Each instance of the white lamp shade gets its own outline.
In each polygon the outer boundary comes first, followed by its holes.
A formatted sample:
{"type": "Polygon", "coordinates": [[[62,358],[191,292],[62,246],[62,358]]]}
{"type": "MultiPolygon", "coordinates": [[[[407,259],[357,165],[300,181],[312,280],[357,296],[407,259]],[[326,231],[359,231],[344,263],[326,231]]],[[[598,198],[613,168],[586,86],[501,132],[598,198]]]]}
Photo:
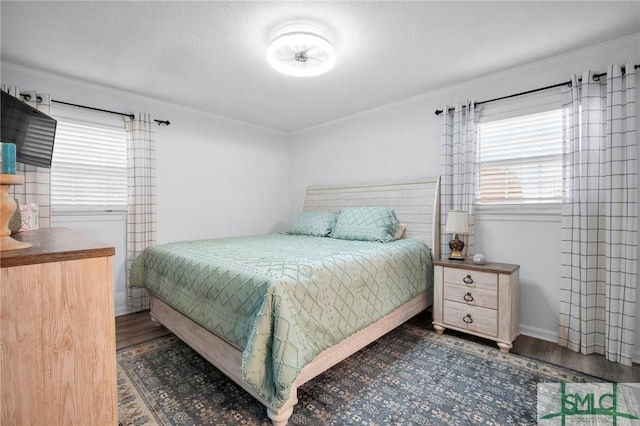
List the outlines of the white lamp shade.
{"type": "Polygon", "coordinates": [[[465,234],[469,232],[468,217],[467,211],[458,211],[454,210],[449,212],[447,218],[445,229],[445,233],[461,234],[465,234]]]}

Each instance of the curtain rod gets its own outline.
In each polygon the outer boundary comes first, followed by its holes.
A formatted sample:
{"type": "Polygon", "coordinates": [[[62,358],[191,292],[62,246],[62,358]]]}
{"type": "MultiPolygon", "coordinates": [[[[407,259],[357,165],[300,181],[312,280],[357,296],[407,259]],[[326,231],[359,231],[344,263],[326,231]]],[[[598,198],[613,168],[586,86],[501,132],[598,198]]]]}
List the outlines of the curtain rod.
{"type": "MultiPolygon", "coordinates": [[[[96,111],[119,115],[128,117],[133,120],[135,119],[135,115],[131,113],[125,113],[98,108],[66,102],[53,99],[50,101],[57,103],[76,107],[96,111]]],[[[161,120],[153,119],[159,125],[164,124],[168,126],[171,123],[167,120],[161,120]]]]}
{"type": "MultiPolygon", "coordinates": [[[[70,103],[53,99],[50,101],[57,103],[76,107],[86,109],[102,112],[124,116],[128,117],[133,120],[135,119],[135,115],[131,113],[125,113],[114,111],[97,108],[88,106],[70,103]]],[[[170,125],[170,121],[166,120],[162,120],[154,119],[155,122],[159,125],[170,125]]]]}
{"type": "MultiPolygon", "coordinates": [[[[566,85],[571,85],[571,81],[568,81],[540,88],[530,90],[496,98],[475,103],[476,106],[479,105],[506,99],[520,96],[554,88],[559,87],[566,85]]],[[[602,73],[596,74],[592,77],[595,79],[606,75],[607,73],[602,73]]],[[[438,109],[435,111],[435,115],[439,115],[443,113],[444,110],[438,109]]],[[[640,68],[640,64],[634,65],[634,69],[640,68]]],[[[454,111],[454,108],[449,108],[448,112],[454,111]]],[[[624,67],[622,67],[623,73],[624,71],[624,67]]]]}
{"type": "MultiPolygon", "coordinates": [[[[132,119],[135,119],[135,115],[130,113],[124,113],[92,107],[76,104],[66,102],[53,99],[52,98],[51,102],[87,109],[102,112],[120,115],[122,116],[126,116],[132,119]]],[[[153,119],[159,125],[164,124],[168,126],[171,123],[167,120],[161,120],[153,119]]],[[[31,95],[27,93],[23,94],[21,92],[20,96],[24,97],[25,100],[30,101],[31,95]]],[[[36,100],[38,102],[42,102],[42,98],[38,96],[36,100]]]]}

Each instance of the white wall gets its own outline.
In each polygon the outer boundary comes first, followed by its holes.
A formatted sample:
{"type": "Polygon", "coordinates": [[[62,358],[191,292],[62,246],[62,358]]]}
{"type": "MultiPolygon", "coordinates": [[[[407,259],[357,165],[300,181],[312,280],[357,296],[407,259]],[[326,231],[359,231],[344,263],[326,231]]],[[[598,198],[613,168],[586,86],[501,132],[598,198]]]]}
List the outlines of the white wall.
{"type": "MultiPolygon", "coordinates": [[[[439,174],[440,119],[433,112],[445,105],[468,99],[484,100],[565,81],[573,73],[580,73],[586,69],[604,70],[608,64],[625,62],[640,63],[640,34],[635,36],[552,59],[470,81],[289,134],[263,128],[124,92],[51,75],[3,63],[1,82],[50,93],[56,99],[121,111],[141,111],[153,113],[156,118],[171,120],[171,127],[157,127],[158,207],[158,242],[185,239],[242,235],[283,230],[300,212],[304,190],[309,185],[411,180],[439,174]]],[[[485,253],[490,260],[521,264],[521,329],[523,333],[554,341],[557,336],[558,291],[560,271],[559,218],[504,217],[482,216],[477,218],[476,251],[485,253]]],[[[103,229],[104,223],[91,224],[65,219],[64,223],[80,230],[103,229]]],[[[113,241],[103,241],[120,248],[125,237],[117,230],[95,234],[114,237],[113,241]]],[[[124,299],[124,282],[116,282],[116,301],[124,299]]],[[[640,349],[640,313],[636,328],[638,347],[640,349]]],[[[123,271],[117,270],[115,274],[123,279],[123,271]]],[[[640,312],[640,290],[637,295],[640,312]]]]}
{"type": "Polygon", "coordinates": [[[53,216],[51,220],[51,227],[66,227],[74,230],[93,240],[102,242],[110,245],[115,248],[115,254],[112,259],[112,270],[114,286],[114,301],[116,313],[118,315],[126,313],[126,291],[125,287],[126,273],[126,222],[124,212],[119,213],[103,214],[97,216],[79,215],[61,215],[53,216]]]}
{"type": "MultiPolygon", "coordinates": [[[[477,79],[302,130],[291,134],[291,205],[289,215],[290,221],[300,213],[305,186],[311,185],[410,180],[439,174],[440,154],[440,118],[434,115],[434,110],[468,99],[481,101],[566,81],[572,73],[580,74],[587,69],[603,71],[611,63],[640,63],[640,34],[552,59],[477,79]]],[[[522,333],[553,341],[557,339],[560,262],[560,217],[543,217],[488,216],[477,217],[476,252],[482,252],[492,261],[521,264],[520,320],[522,333]]],[[[636,340],[640,349],[640,317],[639,313],[636,340]]],[[[640,359],[640,352],[636,352],[636,359],[640,359]]]]}
{"type": "MultiPolygon", "coordinates": [[[[156,126],[157,170],[157,214],[159,243],[177,240],[256,234],[283,230],[288,219],[289,155],[286,135],[279,131],[256,126],[149,98],[9,64],[2,62],[1,75],[2,83],[52,94],[53,99],[123,112],[151,112],[156,119],[170,120],[171,126],[156,126]]],[[[59,217],[52,220],[53,225],[70,227],[116,247],[118,251],[114,263],[116,312],[124,314],[125,276],[120,254],[126,247],[125,228],[111,217],[103,217],[88,223],[86,217],[59,217]]]]}

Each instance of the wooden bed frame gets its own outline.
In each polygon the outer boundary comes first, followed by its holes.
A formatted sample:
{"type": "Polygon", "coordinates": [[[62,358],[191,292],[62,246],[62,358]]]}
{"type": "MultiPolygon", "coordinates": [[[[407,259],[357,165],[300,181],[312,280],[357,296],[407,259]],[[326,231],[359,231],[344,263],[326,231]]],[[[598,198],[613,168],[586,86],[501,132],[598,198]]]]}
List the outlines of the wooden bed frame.
{"type": "MultiPolygon", "coordinates": [[[[150,292],[152,319],[162,324],[188,345],[259,401],[266,406],[268,415],[274,426],[282,426],[286,425],[297,402],[297,388],[405,322],[431,305],[433,300],[433,292],[424,292],[393,311],[381,319],[322,352],[316,358],[303,368],[293,385],[288,400],[281,408],[274,407],[242,380],[242,351],[212,333],[172,308],[150,292]]],[[[404,238],[414,238],[424,241],[431,248],[434,260],[439,258],[439,177],[419,182],[376,185],[367,185],[332,187],[311,187],[307,189],[303,210],[339,211],[342,207],[373,206],[386,206],[394,208],[399,222],[407,227],[404,238]]]]}

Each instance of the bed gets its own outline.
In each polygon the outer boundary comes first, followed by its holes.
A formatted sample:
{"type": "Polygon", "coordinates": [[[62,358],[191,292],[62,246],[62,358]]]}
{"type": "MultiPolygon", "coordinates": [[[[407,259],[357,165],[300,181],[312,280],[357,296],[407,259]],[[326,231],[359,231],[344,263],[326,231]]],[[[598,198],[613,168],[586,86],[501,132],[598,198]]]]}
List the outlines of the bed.
{"type": "Polygon", "coordinates": [[[377,339],[425,309],[432,303],[433,273],[431,258],[438,256],[439,182],[437,178],[420,182],[332,187],[311,187],[306,190],[303,212],[324,211],[338,212],[346,208],[370,206],[393,208],[398,221],[407,228],[403,239],[384,244],[365,241],[349,241],[325,237],[279,234],[169,243],[146,249],[133,264],[130,284],[147,288],[151,301],[151,315],[264,405],[274,426],[286,425],[297,401],[297,388],[316,376],[377,339]]]}

